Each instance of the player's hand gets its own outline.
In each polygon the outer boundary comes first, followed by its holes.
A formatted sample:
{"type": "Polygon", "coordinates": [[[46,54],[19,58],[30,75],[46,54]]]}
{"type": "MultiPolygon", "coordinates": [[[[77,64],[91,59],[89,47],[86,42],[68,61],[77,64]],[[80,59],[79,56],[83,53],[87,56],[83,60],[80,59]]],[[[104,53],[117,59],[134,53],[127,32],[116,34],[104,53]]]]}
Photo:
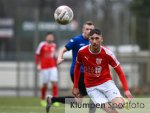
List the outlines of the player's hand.
{"type": "Polygon", "coordinates": [[[73,95],[77,98],[80,98],[81,96],[79,92],[79,89],[77,88],[73,88],[73,92],[72,90],[73,95]]]}
{"type": "Polygon", "coordinates": [[[41,69],[41,65],[39,63],[37,66],[37,70],[40,71],[41,69]]]}
{"type": "Polygon", "coordinates": [[[128,90],[124,92],[125,95],[128,99],[129,100],[133,99],[133,97],[130,91],[128,90]]]}
{"type": "Polygon", "coordinates": [[[64,60],[63,58],[58,58],[57,61],[57,65],[61,64],[64,60]]]}

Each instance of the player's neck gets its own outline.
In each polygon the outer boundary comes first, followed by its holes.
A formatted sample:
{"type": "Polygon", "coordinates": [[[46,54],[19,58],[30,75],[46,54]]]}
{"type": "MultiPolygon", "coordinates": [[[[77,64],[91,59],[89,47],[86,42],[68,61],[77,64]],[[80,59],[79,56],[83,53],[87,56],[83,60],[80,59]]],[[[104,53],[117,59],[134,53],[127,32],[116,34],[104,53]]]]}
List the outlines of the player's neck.
{"type": "Polygon", "coordinates": [[[47,44],[52,44],[54,42],[48,42],[47,40],[47,44]]]}
{"type": "Polygon", "coordinates": [[[84,39],[88,39],[88,36],[87,38],[83,32],[82,35],[84,39]]]}
{"type": "Polygon", "coordinates": [[[100,47],[98,48],[93,48],[90,44],[90,51],[93,53],[100,53],[101,48],[100,47]]]}

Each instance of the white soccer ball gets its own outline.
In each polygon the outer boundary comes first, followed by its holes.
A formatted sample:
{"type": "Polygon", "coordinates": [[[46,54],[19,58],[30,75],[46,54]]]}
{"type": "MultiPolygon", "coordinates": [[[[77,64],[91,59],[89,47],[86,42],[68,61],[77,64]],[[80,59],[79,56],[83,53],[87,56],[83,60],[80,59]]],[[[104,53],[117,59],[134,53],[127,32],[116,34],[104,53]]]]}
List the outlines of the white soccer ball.
{"type": "Polygon", "coordinates": [[[60,24],[65,25],[71,22],[73,18],[74,15],[72,10],[69,6],[63,5],[61,6],[60,6],[55,10],[54,14],[54,18],[56,22],[60,24]]]}

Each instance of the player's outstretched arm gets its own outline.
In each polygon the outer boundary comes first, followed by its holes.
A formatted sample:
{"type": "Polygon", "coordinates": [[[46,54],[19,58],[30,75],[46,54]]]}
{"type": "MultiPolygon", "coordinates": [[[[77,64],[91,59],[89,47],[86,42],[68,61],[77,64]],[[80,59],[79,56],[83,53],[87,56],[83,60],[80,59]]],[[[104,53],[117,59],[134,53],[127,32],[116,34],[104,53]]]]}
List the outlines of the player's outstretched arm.
{"type": "Polygon", "coordinates": [[[77,98],[81,97],[80,96],[79,89],[77,88],[73,88],[72,94],[77,98]]]}
{"type": "Polygon", "coordinates": [[[78,86],[80,75],[80,69],[81,63],[80,65],[77,61],[75,66],[74,73],[74,84],[73,91],[72,92],[75,97],[79,98],[81,96],[79,92],[78,86]]]}
{"type": "Polygon", "coordinates": [[[124,93],[125,95],[128,99],[132,99],[133,97],[130,91],[129,90],[127,82],[125,75],[120,66],[119,64],[116,68],[114,68],[119,77],[120,80],[122,84],[124,89],[124,93]]]}
{"type": "Polygon", "coordinates": [[[58,54],[57,63],[58,65],[61,64],[64,60],[63,56],[64,54],[67,50],[65,47],[61,49],[58,54]]]}
{"type": "Polygon", "coordinates": [[[40,62],[41,58],[40,60],[40,55],[36,54],[35,57],[35,63],[37,67],[37,70],[40,71],[41,70],[41,66],[40,62]]]}

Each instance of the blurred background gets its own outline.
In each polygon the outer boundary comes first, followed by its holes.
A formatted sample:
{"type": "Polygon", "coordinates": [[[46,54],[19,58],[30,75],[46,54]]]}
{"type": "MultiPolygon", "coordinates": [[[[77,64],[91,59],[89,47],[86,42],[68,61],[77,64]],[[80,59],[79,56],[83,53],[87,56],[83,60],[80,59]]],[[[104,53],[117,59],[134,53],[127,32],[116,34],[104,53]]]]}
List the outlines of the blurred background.
{"type": "MultiPolygon", "coordinates": [[[[34,61],[35,51],[39,42],[45,39],[45,34],[50,31],[54,33],[56,37],[56,41],[58,50],[62,47],[74,36],[81,33],[82,24],[86,21],[89,20],[93,21],[98,28],[102,29],[104,40],[104,45],[108,46],[116,55],[121,63],[127,78],[129,86],[134,94],[140,94],[145,95],[150,93],[150,25],[150,0],[0,0],[0,96],[39,96],[39,85],[36,67],[34,61]],[[70,24],[66,25],[60,25],[55,22],[53,15],[56,8],[61,5],[67,5],[73,9],[74,15],[74,20],[70,24]]],[[[65,62],[58,66],[59,72],[59,88],[60,90],[59,95],[64,95],[71,94],[72,83],[70,79],[69,70],[71,62],[71,52],[65,53],[65,62]]],[[[112,69],[112,74],[117,85],[122,89],[118,79],[112,69]]]]}

